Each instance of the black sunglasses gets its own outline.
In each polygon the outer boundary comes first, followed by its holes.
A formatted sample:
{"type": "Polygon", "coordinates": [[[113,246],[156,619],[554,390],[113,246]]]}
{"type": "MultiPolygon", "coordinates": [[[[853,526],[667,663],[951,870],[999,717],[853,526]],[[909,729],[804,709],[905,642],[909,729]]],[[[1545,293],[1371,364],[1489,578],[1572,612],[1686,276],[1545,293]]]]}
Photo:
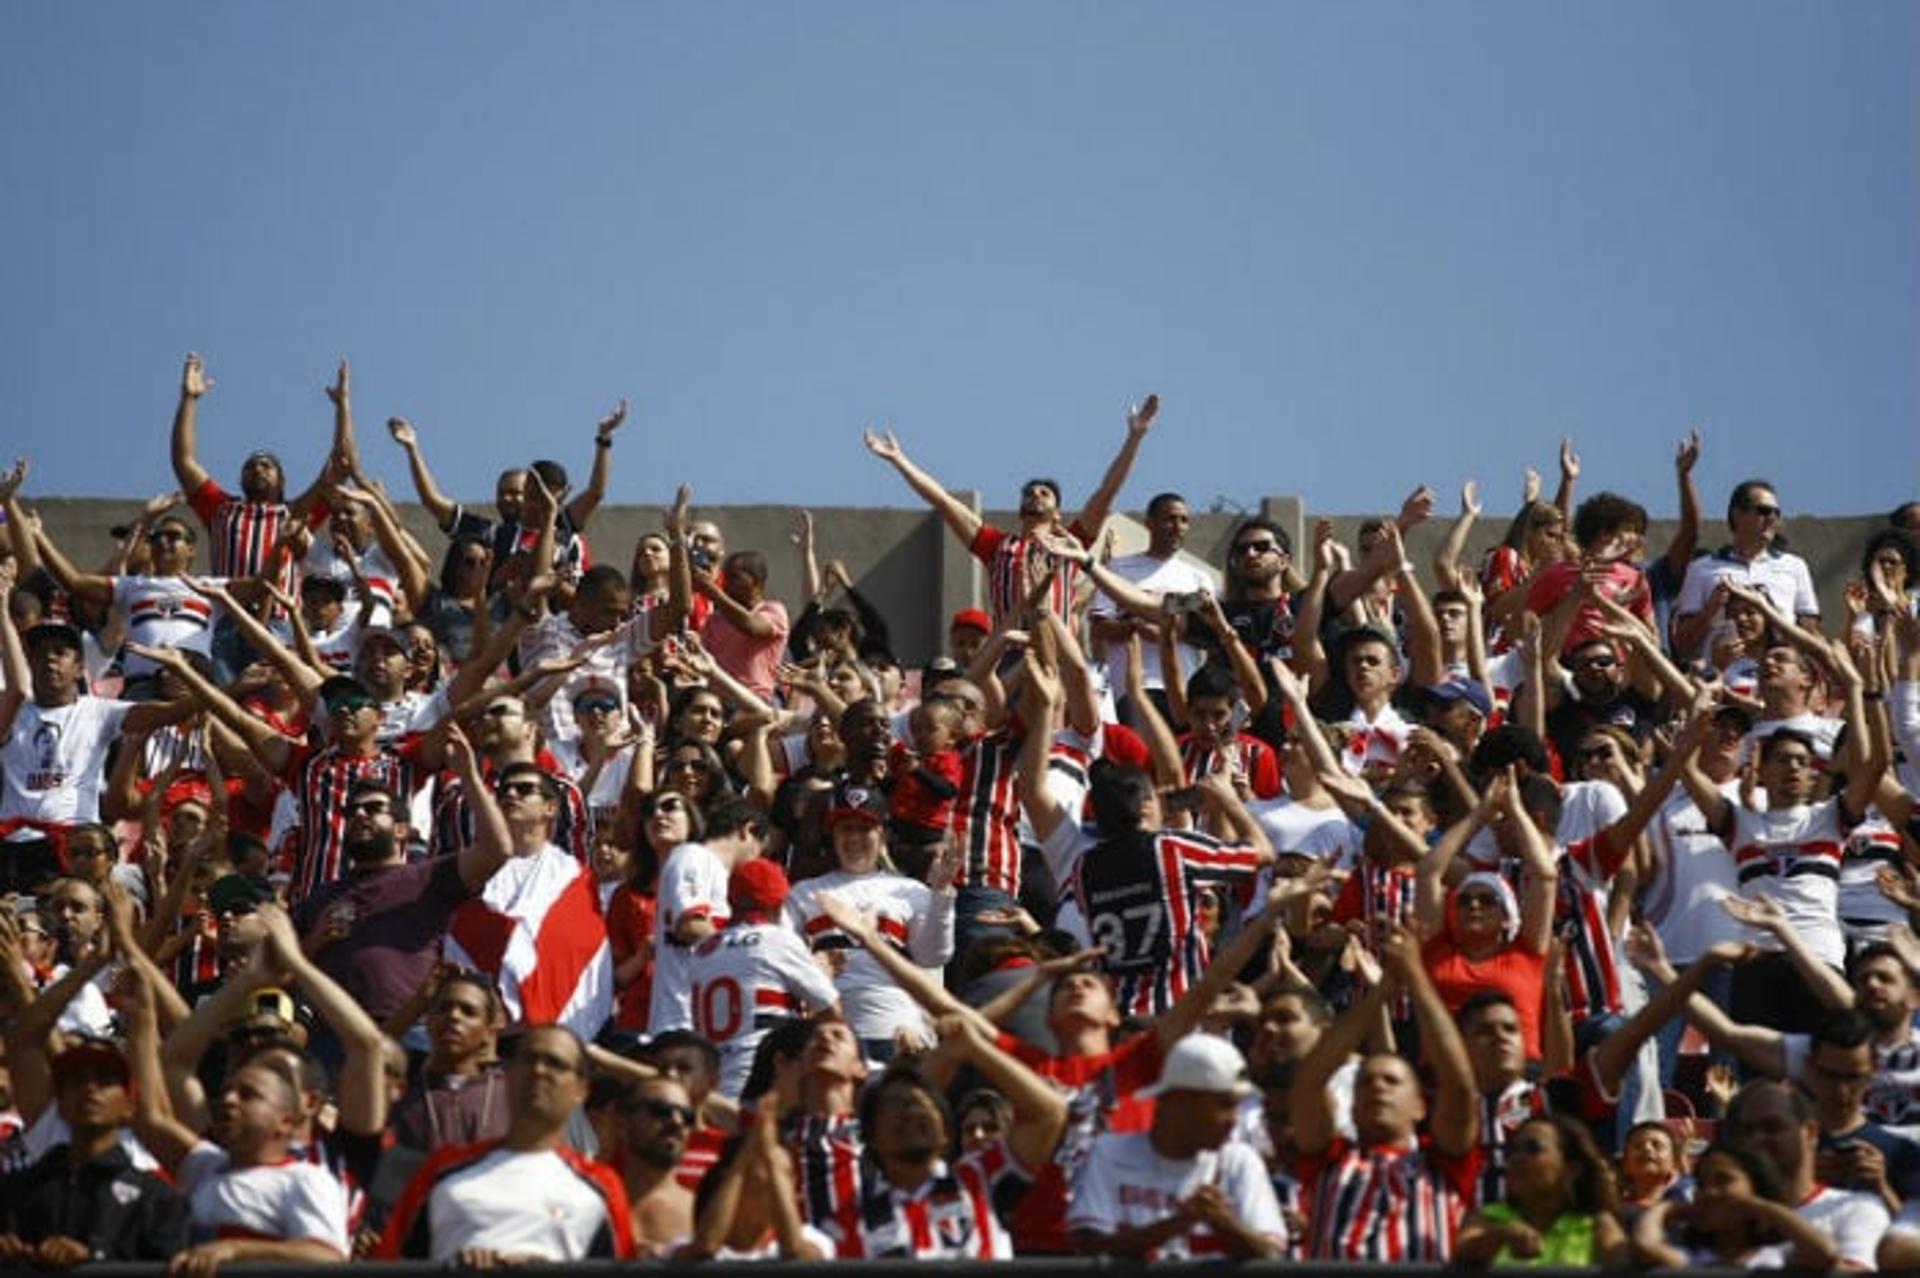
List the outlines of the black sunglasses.
{"type": "Polygon", "coordinates": [[[680,1124],[689,1128],[693,1127],[696,1119],[695,1111],[690,1107],[663,1100],[651,1099],[632,1102],[625,1108],[628,1114],[643,1114],[658,1121],[677,1120],[680,1124]]]}

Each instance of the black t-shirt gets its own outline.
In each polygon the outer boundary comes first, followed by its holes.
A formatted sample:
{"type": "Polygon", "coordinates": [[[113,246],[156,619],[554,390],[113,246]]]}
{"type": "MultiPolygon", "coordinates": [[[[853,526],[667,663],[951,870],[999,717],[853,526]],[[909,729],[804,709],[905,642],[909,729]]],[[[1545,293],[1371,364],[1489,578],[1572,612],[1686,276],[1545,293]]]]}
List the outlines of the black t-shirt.
{"type": "Polygon", "coordinates": [[[1613,700],[1604,704],[1581,703],[1570,692],[1546,717],[1547,734],[1564,763],[1571,767],[1572,757],[1581,736],[1595,727],[1613,725],[1625,729],[1638,743],[1645,743],[1658,724],[1660,703],[1645,696],[1636,689],[1626,688],[1613,700]]]}

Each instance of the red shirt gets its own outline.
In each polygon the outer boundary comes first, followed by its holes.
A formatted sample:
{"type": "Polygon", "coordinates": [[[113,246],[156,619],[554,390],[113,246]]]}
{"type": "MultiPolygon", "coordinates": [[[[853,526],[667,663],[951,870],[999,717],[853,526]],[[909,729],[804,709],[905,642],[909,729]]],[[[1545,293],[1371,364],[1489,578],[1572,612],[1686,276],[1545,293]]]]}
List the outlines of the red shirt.
{"type": "MultiPolygon", "coordinates": [[[[656,898],[623,884],[613,892],[606,909],[606,925],[613,960],[616,968],[640,952],[651,950],[656,915],[656,898]]],[[[618,1028],[644,1031],[648,1028],[651,998],[652,964],[649,960],[637,978],[616,992],[614,1023],[618,1028]]]]}
{"type": "MultiPolygon", "coordinates": [[[[1583,564],[1577,561],[1563,561],[1545,568],[1534,577],[1528,589],[1527,609],[1545,618],[1579,582],[1583,564]]],[[[1609,565],[1602,589],[1607,596],[1650,624],[1653,620],[1651,597],[1644,575],[1637,567],[1617,561],[1609,565]]],[[[1560,650],[1564,653],[1603,635],[1600,630],[1606,619],[1596,606],[1582,604],[1560,650]]]]}
{"type": "Polygon", "coordinates": [[[1530,951],[1517,942],[1508,944],[1490,958],[1477,962],[1468,958],[1449,937],[1441,936],[1426,944],[1423,956],[1427,970],[1449,1011],[1456,1014],[1472,994],[1485,989],[1498,990],[1512,997],[1520,1022],[1529,1060],[1542,1058],[1541,1019],[1547,957],[1530,951]]]}

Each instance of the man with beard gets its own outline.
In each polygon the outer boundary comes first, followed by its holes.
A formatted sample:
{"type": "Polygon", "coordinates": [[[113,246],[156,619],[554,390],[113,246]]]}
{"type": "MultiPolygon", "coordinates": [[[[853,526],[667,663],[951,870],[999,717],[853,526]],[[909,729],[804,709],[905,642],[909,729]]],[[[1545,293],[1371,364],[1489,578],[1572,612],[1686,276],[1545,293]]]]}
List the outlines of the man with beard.
{"type": "MultiPolygon", "coordinates": [[[[408,863],[405,808],[401,795],[375,780],[357,782],[347,794],[344,840],[347,876],[321,886],[302,900],[293,915],[307,953],[378,1020],[385,1020],[419,989],[439,955],[440,944],[456,908],[479,893],[506,860],[510,841],[498,806],[490,801],[475,806],[474,840],[455,855],[408,863]]],[[[490,794],[471,747],[457,728],[450,730],[448,743],[452,766],[472,793],[490,794]]]]}
{"type": "Polygon", "coordinates": [[[400,1198],[376,1253],[379,1258],[424,1260],[467,1267],[633,1257],[631,1221],[625,1190],[616,1171],[575,1151],[564,1141],[570,1115],[586,1100],[588,1057],[579,1037],[560,1025],[541,1025],[524,1031],[510,1056],[506,1071],[510,1125],[500,1140],[441,1149],[421,1168],[400,1198]]]}
{"type": "Polygon", "coordinates": [[[688,1093],[676,1080],[664,1077],[638,1081],[620,1105],[624,1123],[621,1170],[629,1204],[636,1248],[644,1254],[664,1256],[692,1236],[694,1195],[675,1174],[697,1116],[688,1093]]]}
{"type": "MultiPolygon", "coordinates": [[[[491,697],[479,716],[473,739],[483,776],[491,783],[510,764],[531,764],[546,772],[561,797],[553,840],[584,863],[589,859],[592,831],[586,801],[578,785],[566,774],[552,754],[538,748],[538,729],[523,698],[504,692],[491,697]]],[[[473,839],[473,815],[463,782],[444,780],[435,788],[433,846],[439,850],[466,845],[473,839]]]]}

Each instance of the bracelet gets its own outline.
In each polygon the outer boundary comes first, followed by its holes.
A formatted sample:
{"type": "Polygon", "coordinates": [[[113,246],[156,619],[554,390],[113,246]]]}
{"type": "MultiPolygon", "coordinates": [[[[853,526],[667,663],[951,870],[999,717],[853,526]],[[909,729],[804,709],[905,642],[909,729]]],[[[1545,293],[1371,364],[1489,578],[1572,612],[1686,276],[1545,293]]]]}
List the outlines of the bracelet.
{"type": "Polygon", "coordinates": [[[601,435],[596,435],[595,447],[600,448],[611,448],[614,440],[609,436],[601,435]]]}

